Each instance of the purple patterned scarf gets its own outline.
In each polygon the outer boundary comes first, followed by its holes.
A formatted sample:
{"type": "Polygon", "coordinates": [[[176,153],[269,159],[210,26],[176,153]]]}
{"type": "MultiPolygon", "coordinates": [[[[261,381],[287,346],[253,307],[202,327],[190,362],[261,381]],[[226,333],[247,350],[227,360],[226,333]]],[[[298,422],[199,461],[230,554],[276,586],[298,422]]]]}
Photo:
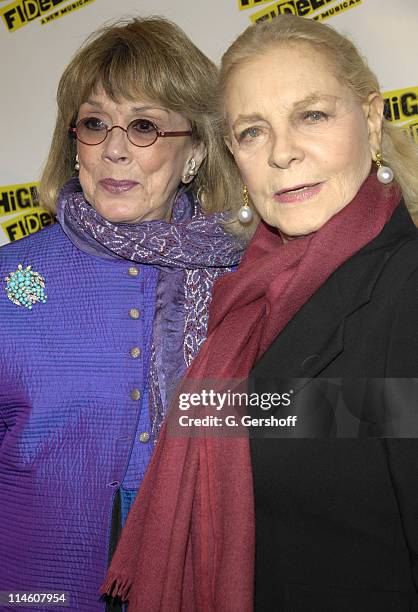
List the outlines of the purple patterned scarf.
{"type": "Polygon", "coordinates": [[[63,230],[76,247],[89,254],[109,259],[120,258],[154,266],[159,269],[159,275],[150,369],[150,417],[155,444],[171,391],[197,353],[206,336],[209,306],[214,282],[220,276],[228,272],[239,263],[244,250],[244,244],[224,231],[220,223],[226,219],[225,213],[219,213],[208,216],[203,213],[197,200],[190,192],[180,191],[174,204],[171,223],[160,220],[131,224],[127,223],[112,223],[101,217],[85,199],[78,178],[73,178],[65,184],[59,195],[57,203],[57,218],[63,230]]]}

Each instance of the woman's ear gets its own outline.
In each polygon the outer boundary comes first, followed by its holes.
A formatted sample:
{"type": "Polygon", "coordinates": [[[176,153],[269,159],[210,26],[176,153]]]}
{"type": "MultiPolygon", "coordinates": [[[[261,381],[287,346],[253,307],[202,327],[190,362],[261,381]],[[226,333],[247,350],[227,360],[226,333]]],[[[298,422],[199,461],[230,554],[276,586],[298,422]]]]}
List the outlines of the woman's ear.
{"type": "Polygon", "coordinates": [[[193,156],[195,160],[196,164],[196,172],[194,173],[197,173],[201,165],[207,154],[207,152],[206,145],[202,142],[194,144],[193,149],[193,156]]]}
{"type": "Polygon", "coordinates": [[[367,122],[369,141],[372,158],[375,160],[376,156],[376,152],[380,151],[381,147],[382,129],[384,106],[384,102],[382,97],[377,91],[368,96],[367,102],[363,106],[367,122]]]}
{"type": "Polygon", "coordinates": [[[196,143],[193,146],[192,156],[187,160],[183,173],[182,178],[182,182],[186,184],[190,183],[198,172],[199,169],[207,154],[207,150],[205,144],[202,142],[196,143]]]}

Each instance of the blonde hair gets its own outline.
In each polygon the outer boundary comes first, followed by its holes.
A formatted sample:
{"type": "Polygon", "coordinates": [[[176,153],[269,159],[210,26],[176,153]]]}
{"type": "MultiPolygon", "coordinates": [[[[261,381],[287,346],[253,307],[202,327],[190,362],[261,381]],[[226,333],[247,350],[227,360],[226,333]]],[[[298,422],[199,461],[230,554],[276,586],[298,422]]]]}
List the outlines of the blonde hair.
{"type": "Polygon", "coordinates": [[[201,196],[202,206],[206,213],[230,208],[234,190],[228,178],[229,172],[234,173],[234,165],[223,144],[223,137],[214,103],[218,73],[217,68],[191,41],[177,25],[161,17],[148,17],[116,22],[99,29],[89,37],[75,55],[61,77],[57,93],[58,114],[49,153],[40,183],[40,202],[49,210],[54,211],[58,192],[67,180],[74,175],[76,141],[69,136],[68,127],[74,125],[80,106],[99,85],[115,103],[123,99],[135,101],[140,98],[158,102],[167,109],[180,113],[190,121],[195,142],[204,142],[207,154],[190,188],[201,196]]]}
{"type": "MultiPolygon", "coordinates": [[[[332,61],[336,71],[335,76],[344,84],[348,86],[360,102],[364,102],[371,93],[381,93],[378,80],[352,42],[329,26],[310,19],[289,15],[282,15],[269,22],[263,22],[250,26],[236,39],[223,56],[220,74],[220,115],[224,115],[223,109],[227,86],[235,70],[244,63],[249,62],[273,46],[285,43],[301,43],[310,44],[323,53],[332,61]]],[[[384,118],[382,128],[382,143],[381,152],[384,162],[393,169],[395,178],[401,189],[406,203],[412,215],[418,213],[418,146],[409,139],[401,129],[384,118]]],[[[246,233],[253,232],[258,219],[255,219],[246,233]]],[[[230,230],[242,233],[237,225],[230,230]]]]}

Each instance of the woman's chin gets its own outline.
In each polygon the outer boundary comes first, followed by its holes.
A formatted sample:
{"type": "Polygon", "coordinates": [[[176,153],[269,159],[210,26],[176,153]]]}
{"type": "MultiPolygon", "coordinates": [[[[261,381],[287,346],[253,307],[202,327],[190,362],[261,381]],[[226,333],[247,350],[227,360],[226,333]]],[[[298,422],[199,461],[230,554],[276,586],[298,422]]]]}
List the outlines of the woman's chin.
{"type": "Polygon", "coordinates": [[[317,231],[329,220],[329,216],[325,215],[320,215],[310,218],[305,215],[300,215],[300,218],[288,219],[283,219],[283,218],[272,224],[279,230],[280,234],[286,236],[290,239],[308,235],[317,231]]]}
{"type": "Polygon", "coordinates": [[[111,204],[102,205],[99,203],[95,203],[93,207],[99,215],[108,221],[112,223],[133,223],[137,222],[141,220],[141,213],[138,211],[133,212],[132,210],[128,210],[115,204],[111,204]]]}

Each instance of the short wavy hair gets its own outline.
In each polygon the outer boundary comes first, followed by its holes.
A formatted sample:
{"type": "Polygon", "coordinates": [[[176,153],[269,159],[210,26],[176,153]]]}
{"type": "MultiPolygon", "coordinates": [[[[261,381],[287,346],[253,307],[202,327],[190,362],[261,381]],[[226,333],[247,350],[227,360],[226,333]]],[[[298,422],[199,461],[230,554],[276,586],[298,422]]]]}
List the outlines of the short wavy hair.
{"type": "MultiPolygon", "coordinates": [[[[289,15],[282,15],[268,22],[262,22],[248,27],[232,44],[223,56],[220,74],[220,86],[219,113],[224,119],[224,103],[225,93],[229,82],[236,69],[243,64],[261,56],[264,51],[278,44],[309,44],[324,54],[332,63],[335,68],[335,75],[342,83],[348,86],[360,102],[364,102],[371,93],[381,93],[378,80],[369,67],[366,60],[351,41],[331,27],[311,19],[289,15]]],[[[382,155],[384,162],[392,168],[395,178],[401,189],[406,203],[412,215],[418,215],[418,147],[401,129],[384,118],[382,128],[382,155]]],[[[251,234],[258,220],[257,215],[247,232],[251,234]]],[[[242,229],[231,227],[231,231],[242,233],[242,229]]]]}
{"type": "Polygon", "coordinates": [[[233,161],[225,150],[222,131],[215,106],[218,71],[214,64],[194,45],[180,27],[165,18],[154,16],[117,21],[101,28],[90,35],[66,68],[60,80],[57,93],[58,114],[49,153],[41,179],[39,192],[41,204],[54,213],[58,192],[69,178],[75,174],[74,169],[76,142],[69,136],[68,127],[74,124],[80,107],[97,87],[101,86],[109,97],[116,102],[126,99],[134,101],[140,98],[156,101],[166,108],[181,114],[190,121],[194,140],[206,144],[207,155],[189,188],[199,194],[205,213],[230,209],[236,192],[229,175],[235,176],[233,161]]]}

